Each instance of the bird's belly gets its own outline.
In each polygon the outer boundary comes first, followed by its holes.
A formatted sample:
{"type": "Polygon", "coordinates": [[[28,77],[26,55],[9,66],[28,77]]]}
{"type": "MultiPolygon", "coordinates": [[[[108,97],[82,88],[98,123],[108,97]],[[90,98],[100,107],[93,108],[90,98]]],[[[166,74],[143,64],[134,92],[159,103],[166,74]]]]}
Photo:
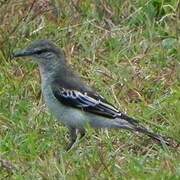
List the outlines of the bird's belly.
{"type": "Polygon", "coordinates": [[[51,88],[50,88],[46,86],[46,88],[42,88],[43,90],[43,94],[45,102],[47,106],[55,117],[62,123],[67,126],[70,126],[79,128],[84,126],[88,121],[84,114],[84,112],[80,110],[74,108],[68,107],[62,104],[62,103],[57,100],[52,91],[51,88]]]}

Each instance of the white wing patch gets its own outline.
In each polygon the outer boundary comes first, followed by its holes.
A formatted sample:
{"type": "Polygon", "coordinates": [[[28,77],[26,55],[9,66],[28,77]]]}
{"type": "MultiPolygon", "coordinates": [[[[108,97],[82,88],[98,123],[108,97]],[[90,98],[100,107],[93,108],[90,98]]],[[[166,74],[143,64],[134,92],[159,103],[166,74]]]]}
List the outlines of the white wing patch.
{"type": "Polygon", "coordinates": [[[61,97],[62,97],[66,99],[66,101],[72,105],[76,106],[76,107],[84,109],[87,111],[94,111],[101,114],[108,115],[114,117],[121,116],[121,114],[118,109],[117,110],[114,106],[104,101],[103,103],[103,98],[99,96],[95,96],[93,97],[89,95],[85,92],[86,93],[82,93],[76,90],[71,90],[63,89],[60,91],[61,97]]]}

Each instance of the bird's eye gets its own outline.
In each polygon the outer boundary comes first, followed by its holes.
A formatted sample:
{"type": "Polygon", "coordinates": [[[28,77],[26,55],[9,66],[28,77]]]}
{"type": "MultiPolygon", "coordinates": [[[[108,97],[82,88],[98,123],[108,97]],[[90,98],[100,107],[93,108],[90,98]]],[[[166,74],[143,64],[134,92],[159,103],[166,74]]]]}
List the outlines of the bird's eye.
{"type": "Polygon", "coordinates": [[[41,51],[37,51],[36,54],[38,54],[38,55],[43,53],[41,51]]]}
{"type": "Polygon", "coordinates": [[[44,49],[40,50],[38,50],[34,53],[39,55],[45,52],[47,51],[44,49]]]}

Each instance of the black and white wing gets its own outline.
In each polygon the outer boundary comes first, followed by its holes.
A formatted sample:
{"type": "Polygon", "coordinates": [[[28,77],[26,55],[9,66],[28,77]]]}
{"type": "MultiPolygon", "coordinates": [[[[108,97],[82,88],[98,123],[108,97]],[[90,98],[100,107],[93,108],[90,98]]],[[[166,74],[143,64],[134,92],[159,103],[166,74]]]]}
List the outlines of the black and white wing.
{"type": "Polygon", "coordinates": [[[116,108],[105,100],[103,97],[98,95],[91,92],[92,93],[85,92],[81,92],[76,90],[72,90],[61,88],[53,88],[53,93],[56,98],[62,103],[68,106],[81,109],[84,111],[85,111],[112,118],[120,117],[121,116],[121,112],[116,108]]]}

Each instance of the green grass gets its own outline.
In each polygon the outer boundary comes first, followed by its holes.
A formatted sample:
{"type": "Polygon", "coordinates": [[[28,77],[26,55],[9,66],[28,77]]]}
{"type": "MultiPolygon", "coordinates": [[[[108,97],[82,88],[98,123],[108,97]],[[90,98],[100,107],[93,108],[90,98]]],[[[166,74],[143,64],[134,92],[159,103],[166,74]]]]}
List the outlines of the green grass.
{"type": "Polygon", "coordinates": [[[37,66],[32,63],[30,59],[14,61],[10,58],[13,51],[23,48],[36,39],[50,39],[63,49],[70,64],[81,74],[83,79],[96,89],[112,103],[156,132],[179,140],[180,134],[180,62],[180,32],[179,1],[172,0],[168,1],[152,0],[129,1],[111,0],[92,1],[88,0],[76,2],[71,0],[66,1],[56,0],[46,6],[45,3],[40,7],[39,1],[34,1],[33,6],[27,1],[17,1],[8,0],[0,3],[0,112],[0,179],[154,179],[180,179],[180,150],[167,147],[163,148],[144,136],[138,137],[129,132],[121,130],[102,130],[96,131],[89,128],[86,137],[79,142],[70,152],[65,152],[64,148],[68,142],[67,129],[59,124],[47,110],[44,104],[40,89],[40,80],[37,66]]]}

